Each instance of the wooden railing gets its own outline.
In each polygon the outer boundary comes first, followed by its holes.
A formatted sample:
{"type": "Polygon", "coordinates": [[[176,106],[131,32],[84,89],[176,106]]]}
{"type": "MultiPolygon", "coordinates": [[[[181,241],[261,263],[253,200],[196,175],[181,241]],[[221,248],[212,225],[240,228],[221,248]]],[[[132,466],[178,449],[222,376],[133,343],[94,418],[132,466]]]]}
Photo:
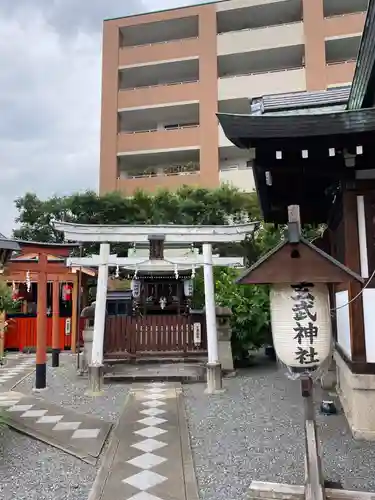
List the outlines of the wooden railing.
{"type": "MultiPolygon", "coordinates": [[[[36,316],[19,316],[17,317],[9,317],[6,319],[8,326],[5,335],[5,349],[12,350],[19,350],[19,351],[36,348],[37,336],[37,320],[36,316]]],[[[59,318],[59,349],[71,349],[71,331],[72,325],[71,325],[69,334],[65,334],[66,320],[70,318],[59,318]]],[[[47,317],[47,329],[46,333],[47,337],[47,348],[52,348],[52,317],[47,317]]],[[[83,327],[83,319],[80,325],[80,332],[83,327]]]]}
{"type": "Polygon", "coordinates": [[[203,314],[201,317],[192,319],[191,317],[170,315],[163,315],[161,316],[150,316],[141,318],[124,316],[114,316],[106,318],[105,343],[104,350],[106,355],[122,354],[125,356],[150,355],[153,353],[168,353],[182,355],[186,353],[203,352],[207,351],[207,345],[205,324],[203,314]],[[193,342],[198,340],[193,330],[198,328],[200,331],[200,342],[193,342]]]}

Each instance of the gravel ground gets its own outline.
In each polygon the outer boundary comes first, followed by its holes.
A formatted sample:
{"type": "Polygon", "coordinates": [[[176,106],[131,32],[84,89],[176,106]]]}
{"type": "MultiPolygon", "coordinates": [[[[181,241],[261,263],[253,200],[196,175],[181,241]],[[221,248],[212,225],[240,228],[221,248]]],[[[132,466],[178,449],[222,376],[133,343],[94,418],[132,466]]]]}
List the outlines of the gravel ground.
{"type": "Polygon", "coordinates": [[[0,500],[87,500],[90,489],[96,476],[96,468],[41,442],[32,439],[7,428],[2,428],[0,432],[0,500]]]}
{"type": "MultiPolygon", "coordinates": [[[[252,480],[304,484],[304,465],[303,454],[304,440],[302,404],[298,382],[289,381],[282,371],[276,371],[274,364],[242,371],[238,377],[225,380],[226,393],[210,397],[204,394],[202,385],[184,386],[185,400],[197,477],[202,500],[242,500],[248,491],[252,480]]],[[[336,416],[318,416],[319,435],[322,440],[323,463],[326,480],[340,481],[345,489],[356,489],[375,492],[375,444],[353,440],[342,411],[336,416]]],[[[323,395],[322,391],[316,389],[316,400],[319,404],[323,395]]]]}
{"type": "MultiPolygon", "coordinates": [[[[89,413],[93,415],[106,420],[115,422],[119,415],[123,406],[130,387],[125,384],[105,384],[103,395],[94,398],[85,394],[88,387],[87,377],[81,377],[77,375],[76,364],[76,356],[64,352],[60,357],[60,365],[57,369],[47,365],[47,389],[40,394],[44,399],[52,403],[58,404],[82,413],[89,413]]],[[[14,390],[26,394],[31,393],[34,385],[35,374],[32,374],[16,386],[14,390]]]]}
{"type": "MultiPolygon", "coordinates": [[[[2,426],[0,430],[0,500],[86,500],[100,465],[96,468],[66,453],[2,426]]],[[[47,381],[48,389],[39,395],[51,403],[60,404],[82,413],[89,413],[103,419],[115,422],[123,407],[130,386],[123,385],[105,385],[104,394],[95,398],[85,395],[87,388],[87,379],[76,376],[75,356],[68,354],[62,354],[59,369],[48,367],[47,372],[47,381]]],[[[31,393],[34,382],[34,373],[16,386],[13,390],[27,394],[31,393]]]]}

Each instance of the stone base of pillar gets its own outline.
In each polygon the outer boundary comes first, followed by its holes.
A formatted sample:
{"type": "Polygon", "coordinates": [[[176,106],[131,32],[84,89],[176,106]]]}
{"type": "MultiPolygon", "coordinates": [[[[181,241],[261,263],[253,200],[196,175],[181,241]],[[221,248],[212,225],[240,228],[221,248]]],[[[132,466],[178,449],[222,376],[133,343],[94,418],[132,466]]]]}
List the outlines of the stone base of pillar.
{"type": "Polygon", "coordinates": [[[59,361],[60,349],[53,348],[52,351],[52,367],[59,367],[59,361]]]}
{"type": "Polygon", "coordinates": [[[324,390],[330,390],[334,389],[337,383],[336,368],[336,364],[334,360],[333,358],[328,369],[320,378],[321,386],[324,390]]]}
{"type": "Polygon", "coordinates": [[[98,395],[102,393],[103,383],[104,369],[103,365],[95,366],[89,365],[88,369],[89,389],[88,393],[91,395],[98,395]]]}
{"type": "Polygon", "coordinates": [[[207,366],[207,387],[205,391],[206,394],[216,394],[224,392],[225,390],[222,385],[222,371],[220,363],[207,363],[206,368],[207,366]]]}
{"type": "Polygon", "coordinates": [[[37,364],[39,363],[36,364],[35,377],[35,389],[37,390],[41,390],[45,389],[47,385],[46,382],[46,363],[37,364]]]}

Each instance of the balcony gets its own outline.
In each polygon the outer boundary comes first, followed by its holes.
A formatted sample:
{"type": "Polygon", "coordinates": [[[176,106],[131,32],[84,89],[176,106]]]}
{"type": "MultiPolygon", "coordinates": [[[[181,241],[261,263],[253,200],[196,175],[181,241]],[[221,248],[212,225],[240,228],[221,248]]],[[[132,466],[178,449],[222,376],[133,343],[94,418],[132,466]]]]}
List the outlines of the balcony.
{"type": "Polygon", "coordinates": [[[119,57],[119,67],[152,62],[157,62],[161,60],[165,61],[169,60],[186,58],[194,56],[199,57],[199,42],[198,38],[189,38],[191,39],[175,40],[158,44],[146,45],[130,47],[124,47],[120,48],[119,57]]]}
{"type": "Polygon", "coordinates": [[[228,184],[246,192],[251,192],[255,190],[255,184],[252,169],[251,151],[246,151],[235,148],[232,144],[232,147],[224,147],[220,148],[219,178],[221,184],[228,184]]]}
{"type": "Polygon", "coordinates": [[[325,40],[326,60],[327,64],[338,63],[349,61],[355,61],[357,57],[359,49],[361,38],[361,34],[358,34],[349,36],[341,37],[335,37],[325,40]]]}
{"type": "Polygon", "coordinates": [[[349,61],[338,63],[334,63],[328,64],[326,68],[327,82],[327,86],[351,84],[353,79],[356,65],[356,60],[351,60],[353,61],[349,61]]]}
{"type": "Polygon", "coordinates": [[[198,82],[182,82],[178,83],[173,83],[133,89],[121,90],[118,95],[118,109],[123,109],[141,106],[153,106],[162,105],[168,103],[192,101],[198,101],[200,97],[199,84],[198,82]]]}
{"type": "Polygon", "coordinates": [[[365,19],[365,13],[355,13],[351,14],[325,18],[324,23],[324,30],[325,38],[336,37],[340,37],[357,33],[362,33],[364,27],[365,19]]]}
{"type": "Polygon", "coordinates": [[[218,57],[218,68],[219,78],[236,76],[244,74],[259,73],[264,73],[292,68],[301,67],[302,65],[304,53],[304,45],[295,45],[297,46],[275,48],[265,51],[259,50],[228,55],[222,55],[218,57]]]}
{"type": "Polygon", "coordinates": [[[199,148],[194,150],[170,151],[154,153],[123,156],[119,157],[118,164],[118,188],[127,194],[131,194],[138,189],[143,189],[150,192],[154,192],[159,189],[163,188],[170,189],[175,189],[185,184],[191,186],[200,184],[199,148]]]}
{"type": "Polygon", "coordinates": [[[253,192],[256,190],[254,177],[252,169],[247,167],[242,167],[240,163],[232,165],[232,168],[225,169],[221,169],[219,174],[220,184],[227,184],[238,189],[242,191],[249,192],[253,192]]]}
{"type": "Polygon", "coordinates": [[[131,152],[145,153],[159,150],[166,151],[170,150],[173,151],[183,149],[198,148],[200,144],[200,131],[199,126],[189,126],[173,129],[160,131],[156,130],[127,133],[119,133],[117,141],[117,150],[119,154],[125,155],[131,152]]]}
{"type": "Polygon", "coordinates": [[[219,147],[235,147],[229,140],[226,136],[220,124],[218,126],[218,143],[219,147]]]}
{"type": "Polygon", "coordinates": [[[186,59],[156,64],[147,64],[136,66],[121,68],[119,72],[119,86],[120,90],[132,89],[165,85],[177,84],[181,83],[199,81],[199,59],[193,57],[186,59]]]}
{"type": "Polygon", "coordinates": [[[302,0],[248,0],[245,7],[243,1],[221,2],[217,4],[217,23],[218,33],[223,33],[248,29],[261,28],[269,26],[297,22],[302,20],[302,0]]]}
{"type": "Polygon", "coordinates": [[[155,131],[165,131],[190,127],[194,127],[199,126],[199,102],[193,103],[180,103],[180,104],[142,108],[138,109],[132,108],[119,111],[118,121],[120,133],[141,133],[155,131]]]}
{"type": "Polygon", "coordinates": [[[239,54],[225,55],[218,57],[219,76],[218,91],[219,100],[260,97],[265,94],[279,93],[306,90],[305,71],[301,68],[304,51],[303,44],[291,47],[276,48],[266,51],[256,51],[239,54]]]}
{"type": "MultiPolygon", "coordinates": [[[[230,32],[220,34],[217,38],[218,56],[222,55],[240,53],[247,53],[250,51],[261,51],[275,48],[293,46],[303,46],[304,42],[303,22],[298,22],[294,23],[256,29],[248,29],[240,31],[230,32]]],[[[264,54],[265,58],[268,55],[264,54]]]]}
{"type": "Polygon", "coordinates": [[[288,70],[263,73],[258,73],[224,78],[220,78],[218,86],[218,92],[219,100],[242,98],[252,98],[270,94],[274,94],[303,91],[306,91],[306,78],[304,68],[297,68],[288,70]]]}
{"type": "Polygon", "coordinates": [[[324,6],[324,17],[337,16],[361,12],[366,12],[368,7],[368,0],[324,0],[323,4],[324,6]]]}
{"type": "Polygon", "coordinates": [[[163,20],[162,21],[152,22],[123,27],[120,29],[121,47],[132,47],[137,46],[159,44],[176,40],[195,38],[199,37],[199,24],[198,15],[163,20]]]}

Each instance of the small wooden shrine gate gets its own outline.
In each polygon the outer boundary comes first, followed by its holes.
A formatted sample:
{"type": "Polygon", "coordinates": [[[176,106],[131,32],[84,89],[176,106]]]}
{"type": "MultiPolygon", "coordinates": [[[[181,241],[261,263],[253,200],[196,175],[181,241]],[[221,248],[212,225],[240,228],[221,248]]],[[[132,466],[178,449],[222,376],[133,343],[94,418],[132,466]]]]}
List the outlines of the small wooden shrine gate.
{"type": "MultiPolygon", "coordinates": [[[[5,337],[5,349],[12,350],[35,350],[37,343],[38,328],[43,328],[46,332],[46,347],[49,349],[53,347],[63,350],[72,348],[74,353],[79,332],[77,331],[78,321],[77,301],[78,295],[78,273],[76,269],[71,270],[65,266],[65,260],[77,244],[60,244],[19,241],[20,251],[9,260],[4,274],[4,278],[12,288],[14,299],[19,301],[19,310],[7,315],[8,327],[5,337]],[[38,291],[42,273],[46,281],[41,290],[45,304],[45,309],[41,323],[38,323],[37,313],[38,303],[41,297],[38,291]]],[[[88,269],[81,269],[84,276],[95,276],[95,271],[88,269]]],[[[86,285],[83,279],[82,286],[86,285]]]]}

